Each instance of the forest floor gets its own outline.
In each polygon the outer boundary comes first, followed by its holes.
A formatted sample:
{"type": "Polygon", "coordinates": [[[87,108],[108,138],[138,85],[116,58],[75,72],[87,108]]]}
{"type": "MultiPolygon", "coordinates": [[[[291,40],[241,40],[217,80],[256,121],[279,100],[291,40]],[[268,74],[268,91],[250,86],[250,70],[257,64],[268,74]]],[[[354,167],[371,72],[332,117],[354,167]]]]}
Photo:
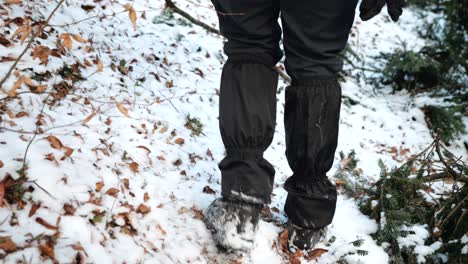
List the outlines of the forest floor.
{"type": "MultiPolygon", "coordinates": [[[[264,155],[276,168],[273,202],[265,209],[253,251],[239,256],[227,255],[218,251],[202,220],[203,211],[211,201],[220,195],[220,174],[216,164],[223,158],[224,150],[218,129],[218,99],[220,74],[225,57],[222,53],[223,38],[194,25],[177,15],[164,12],[164,1],[158,0],[126,1],[89,1],[65,1],[56,11],[43,31],[34,41],[0,90],[0,181],[27,179],[14,193],[22,197],[19,203],[0,203],[0,263],[49,263],[142,263],[287,263],[297,261],[307,263],[388,263],[389,255],[370,235],[377,230],[377,223],[360,212],[357,201],[340,190],[336,213],[323,241],[318,245],[314,255],[292,256],[282,252],[279,236],[286,218],[282,208],[286,193],[281,187],[291,173],[284,155],[285,149],[283,118],[285,81],[281,80],[278,89],[277,125],[274,141],[264,155]],[[364,249],[368,254],[357,254],[364,249]]],[[[420,108],[433,99],[423,93],[415,96],[403,91],[394,93],[389,87],[377,89],[357,76],[359,71],[346,65],[347,76],[342,84],[344,98],[341,115],[339,143],[334,166],[328,175],[335,182],[334,176],[345,161],[340,159],[339,152],[347,154],[354,150],[359,161],[360,177],[368,182],[375,182],[380,176],[379,158],[390,168],[403,162],[429,145],[433,140],[420,108]]],[[[408,49],[417,50],[423,42],[415,32],[418,21],[412,10],[406,10],[399,23],[391,23],[385,14],[363,24],[357,17],[348,43],[360,58],[359,67],[375,64],[371,56],[400,47],[402,42],[408,43],[408,49]]],[[[0,79],[4,77],[27,44],[28,24],[36,29],[38,25],[30,22],[45,20],[58,2],[44,1],[6,1],[0,5],[0,33],[9,40],[0,45],[0,79]]],[[[178,5],[198,19],[217,28],[217,17],[211,7],[179,0],[178,5]]],[[[416,235],[406,237],[408,246],[419,247],[420,257],[433,252],[437,245],[425,245],[420,241],[432,231],[418,225],[416,235]]],[[[460,138],[449,147],[458,156],[468,157],[460,138]]]]}

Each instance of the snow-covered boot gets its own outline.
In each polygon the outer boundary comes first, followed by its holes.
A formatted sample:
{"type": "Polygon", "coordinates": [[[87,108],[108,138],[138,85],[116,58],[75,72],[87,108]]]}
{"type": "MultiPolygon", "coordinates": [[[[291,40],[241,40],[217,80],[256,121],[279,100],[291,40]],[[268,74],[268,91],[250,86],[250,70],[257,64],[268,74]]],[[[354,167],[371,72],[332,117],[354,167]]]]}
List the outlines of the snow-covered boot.
{"type": "Polygon", "coordinates": [[[221,198],[217,198],[209,205],[205,212],[205,222],[208,228],[212,231],[214,239],[218,246],[228,251],[247,251],[253,247],[255,234],[258,226],[262,205],[258,204],[252,204],[234,200],[229,200],[221,198]]]}
{"type": "Polygon", "coordinates": [[[288,249],[293,253],[299,250],[309,250],[313,248],[320,240],[324,234],[324,229],[309,229],[298,226],[294,224],[289,220],[287,224],[288,236],[288,249]]]}

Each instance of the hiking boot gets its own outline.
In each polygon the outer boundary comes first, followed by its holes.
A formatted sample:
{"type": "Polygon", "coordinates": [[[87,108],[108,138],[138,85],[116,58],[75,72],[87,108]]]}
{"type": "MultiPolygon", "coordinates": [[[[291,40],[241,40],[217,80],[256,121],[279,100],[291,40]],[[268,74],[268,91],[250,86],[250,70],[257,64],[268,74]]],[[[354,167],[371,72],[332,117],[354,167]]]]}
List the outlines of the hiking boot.
{"type": "Polygon", "coordinates": [[[320,240],[324,234],[324,229],[309,229],[298,226],[289,221],[288,221],[287,225],[288,235],[288,248],[293,254],[298,250],[306,251],[312,249],[320,240]]]}
{"type": "Polygon", "coordinates": [[[217,198],[209,205],[205,212],[205,222],[208,228],[212,231],[214,240],[218,246],[227,251],[247,251],[253,247],[256,230],[258,229],[258,224],[262,207],[260,204],[252,204],[239,201],[228,200],[221,198],[217,198]]]}

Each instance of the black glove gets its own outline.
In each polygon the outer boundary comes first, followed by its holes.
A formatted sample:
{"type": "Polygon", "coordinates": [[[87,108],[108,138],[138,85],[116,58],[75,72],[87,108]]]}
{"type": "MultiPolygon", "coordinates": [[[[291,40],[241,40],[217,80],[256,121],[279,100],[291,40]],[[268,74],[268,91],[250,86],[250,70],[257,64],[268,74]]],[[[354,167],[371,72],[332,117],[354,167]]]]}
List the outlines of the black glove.
{"type": "Polygon", "coordinates": [[[368,20],[380,13],[385,4],[387,4],[387,10],[391,18],[395,23],[399,18],[403,11],[402,9],[405,5],[405,0],[362,0],[360,7],[360,18],[364,21],[368,20]]]}

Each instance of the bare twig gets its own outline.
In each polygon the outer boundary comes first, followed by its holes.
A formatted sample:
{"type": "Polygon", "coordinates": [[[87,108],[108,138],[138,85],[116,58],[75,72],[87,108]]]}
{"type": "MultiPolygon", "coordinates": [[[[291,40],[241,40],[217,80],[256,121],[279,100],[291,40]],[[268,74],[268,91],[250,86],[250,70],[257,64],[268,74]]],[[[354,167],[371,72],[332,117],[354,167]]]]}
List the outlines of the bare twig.
{"type": "Polygon", "coordinates": [[[167,7],[171,9],[176,13],[177,13],[185,18],[194,24],[195,24],[203,28],[212,33],[216,34],[221,35],[220,31],[196,19],[192,16],[186,12],[177,7],[173,1],[171,0],[165,0],[166,4],[167,7]]]}
{"type": "Polygon", "coordinates": [[[65,0],[60,0],[59,2],[54,9],[50,14],[46,21],[42,24],[37,32],[32,36],[24,49],[15,61],[12,66],[4,77],[0,82],[0,88],[1,88],[15,68],[16,66],[32,44],[35,38],[41,33],[45,26],[47,26],[50,20],[55,13],[61,5],[65,0]]]}
{"type": "Polygon", "coordinates": [[[279,76],[283,78],[285,82],[290,84],[292,82],[290,77],[281,69],[277,66],[275,68],[279,75],[279,76]]]}

